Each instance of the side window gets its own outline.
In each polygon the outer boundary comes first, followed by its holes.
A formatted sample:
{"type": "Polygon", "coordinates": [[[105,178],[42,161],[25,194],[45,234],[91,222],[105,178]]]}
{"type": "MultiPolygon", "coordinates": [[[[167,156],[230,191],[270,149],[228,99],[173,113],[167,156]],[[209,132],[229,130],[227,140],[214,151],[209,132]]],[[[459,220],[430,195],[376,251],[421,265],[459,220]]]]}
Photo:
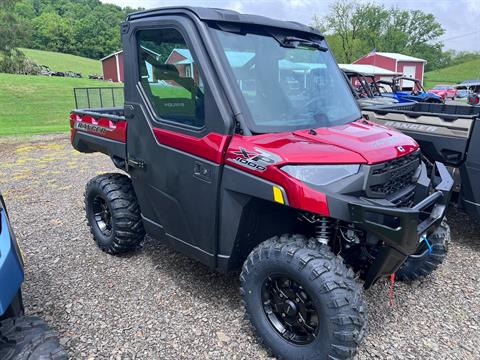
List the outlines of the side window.
{"type": "Polygon", "coordinates": [[[183,36],[174,28],[162,29],[142,30],[138,35],[138,45],[140,81],[158,117],[167,120],[190,126],[201,127],[205,124],[204,105],[204,89],[198,66],[195,62],[183,36]]]}

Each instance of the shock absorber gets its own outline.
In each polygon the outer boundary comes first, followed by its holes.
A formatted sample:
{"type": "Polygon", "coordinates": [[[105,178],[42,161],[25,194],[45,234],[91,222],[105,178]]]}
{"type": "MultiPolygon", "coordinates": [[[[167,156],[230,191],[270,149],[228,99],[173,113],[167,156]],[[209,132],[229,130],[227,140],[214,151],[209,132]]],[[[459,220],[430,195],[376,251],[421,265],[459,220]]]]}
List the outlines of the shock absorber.
{"type": "Polygon", "coordinates": [[[329,218],[325,217],[319,217],[316,222],[315,225],[315,239],[320,243],[326,245],[328,245],[330,239],[332,234],[332,226],[331,221],[329,218]]]}

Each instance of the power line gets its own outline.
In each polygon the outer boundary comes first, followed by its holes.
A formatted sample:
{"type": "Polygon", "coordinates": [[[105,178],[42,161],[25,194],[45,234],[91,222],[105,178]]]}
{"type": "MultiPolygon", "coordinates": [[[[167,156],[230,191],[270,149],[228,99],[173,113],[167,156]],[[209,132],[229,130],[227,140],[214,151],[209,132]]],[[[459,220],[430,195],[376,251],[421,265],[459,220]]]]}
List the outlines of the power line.
{"type": "Polygon", "coordinates": [[[444,39],[438,39],[441,41],[445,41],[461,38],[472,35],[478,33],[480,33],[480,31],[476,31],[472,32],[456,36],[444,39]]]}

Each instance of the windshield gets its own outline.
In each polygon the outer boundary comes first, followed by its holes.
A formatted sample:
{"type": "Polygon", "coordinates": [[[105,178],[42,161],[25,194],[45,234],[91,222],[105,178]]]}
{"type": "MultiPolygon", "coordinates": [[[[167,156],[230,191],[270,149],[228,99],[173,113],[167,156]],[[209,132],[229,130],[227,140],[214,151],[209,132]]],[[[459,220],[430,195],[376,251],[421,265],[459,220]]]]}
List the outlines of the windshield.
{"type": "Polygon", "coordinates": [[[439,90],[447,90],[451,88],[448,86],[442,85],[438,85],[436,86],[432,89],[439,90]]]}
{"type": "Polygon", "coordinates": [[[289,131],[310,128],[327,127],[344,124],[359,119],[361,115],[359,108],[344,77],[323,41],[314,43],[305,39],[283,36],[283,38],[298,40],[283,46],[273,36],[257,33],[233,33],[217,30],[212,30],[217,36],[250,114],[248,120],[250,129],[255,133],[289,131]]]}

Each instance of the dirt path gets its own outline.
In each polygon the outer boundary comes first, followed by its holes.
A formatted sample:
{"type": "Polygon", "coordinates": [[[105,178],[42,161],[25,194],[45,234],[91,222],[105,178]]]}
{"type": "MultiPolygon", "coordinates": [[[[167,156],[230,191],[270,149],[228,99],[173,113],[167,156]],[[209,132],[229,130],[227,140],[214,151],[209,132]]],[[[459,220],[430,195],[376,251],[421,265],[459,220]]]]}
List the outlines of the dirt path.
{"type": "MultiPolygon", "coordinates": [[[[73,359],[109,359],[124,354],[124,359],[267,359],[267,354],[253,337],[239,304],[237,275],[220,275],[148,238],[140,251],[129,256],[113,257],[100,252],[92,241],[84,220],[82,192],[88,179],[102,172],[115,171],[109,159],[102,155],[85,155],[73,151],[66,136],[47,136],[30,139],[9,139],[0,141],[0,189],[4,194],[15,230],[26,256],[26,280],[24,294],[27,312],[44,317],[60,334],[62,341],[73,359]]],[[[451,212],[449,216],[453,237],[450,254],[446,262],[436,274],[427,280],[410,285],[398,284],[395,291],[396,306],[389,308],[387,282],[378,283],[366,295],[369,311],[369,334],[363,344],[358,359],[480,359],[480,230],[463,213],[451,212]]]]}

